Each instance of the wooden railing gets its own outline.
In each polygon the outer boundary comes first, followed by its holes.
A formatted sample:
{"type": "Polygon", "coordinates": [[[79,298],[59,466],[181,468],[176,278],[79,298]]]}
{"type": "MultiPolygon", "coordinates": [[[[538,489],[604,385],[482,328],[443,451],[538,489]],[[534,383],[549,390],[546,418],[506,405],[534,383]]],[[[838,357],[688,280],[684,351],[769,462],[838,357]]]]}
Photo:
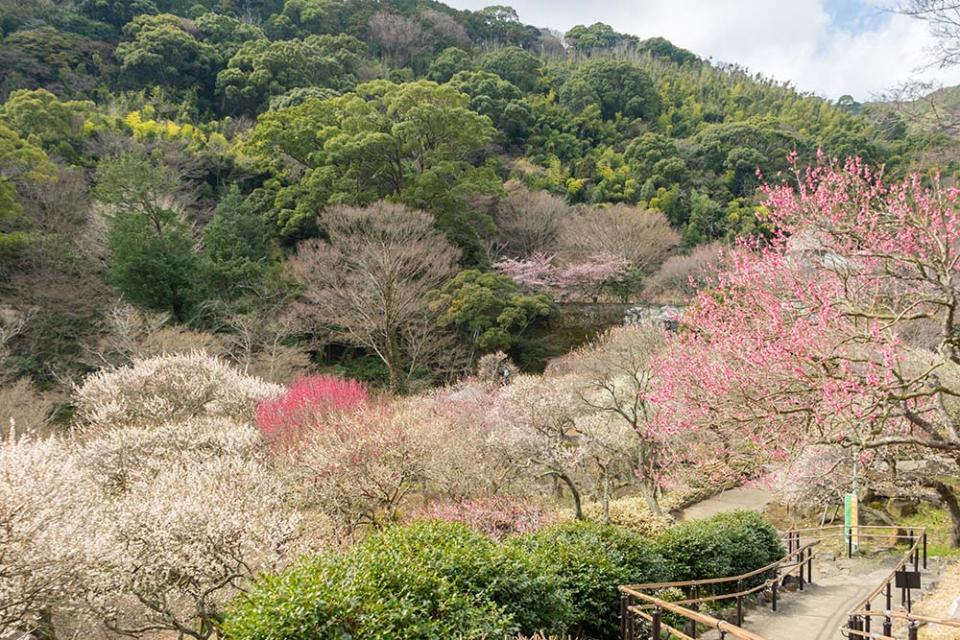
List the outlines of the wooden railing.
{"type": "MultiPolygon", "coordinates": [[[[769,589],[772,607],[776,612],[778,591],[786,578],[796,573],[798,589],[803,590],[805,583],[812,583],[813,547],[821,543],[822,539],[836,533],[843,536],[848,557],[853,555],[853,537],[846,535],[846,526],[840,525],[803,529],[791,529],[783,534],[788,553],[778,561],[742,575],[709,579],[620,586],[622,640],[660,639],[664,635],[682,640],[694,640],[700,628],[718,630],[721,638],[741,640],[768,640],[763,637],[743,628],[743,597],[769,589]],[[699,604],[736,599],[735,623],[700,612],[699,604]],[[681,589],[685,598],[678,600],[667,600],[654,594],[665,589],[681,589]],[[736,584],[733,591],[700,596],[700,590],[706,587],[714,588],[736,584]],[[758,584],[744,588],[744,584],[759,576],[765,576],[758,584]],[[639,621],[650,630],[648,634],[640,635],[639,621]],[[801,545],[801,536],[814,539],[801,545]],[[668,624],[667,620],[678,626],[684,626],[682,630],[668,624]]],[[[912,566],[914,571],[927,568],[927,530],[885,525],[860,525],[855,529],[859,540],[884,539],[896,543],[905,540],[909,546],[895,566],[871,592],[856,603],[848,612],[847,621],[839,630],[842,636],[853,639],[898,640],[893,635],[895,625],[905,626],[907,640],[917,640],[919,627],[924,625],[949,627],[960,630],[960,621],[919,615],[912,612],[912,596],[910,588],[901,589],[900,609],[893,609],[893,591],[897,573],[912,566]],[[872,603],[882,596],[884,608],[876,611],[872,603]],[[873,621],[880,618],[881,632],[872,631],[873,621]]]]}
{"type": "MultiPolygon", "coordinates": [[[[893,610],[893,591],[897,573],[908,569],[912,563],[914,572],[920,572],[922,555],[922,569],[927,569],[928,560],[927,547],[928,536],[925,528],[910,531],[905,535],[899,534],[903,527],[885,527],[859,527],[863,529],[896,529],[895,535],[877,536],[892,539],[906,539],[910,546],[892,570],[886,575],[872,591],[856,603],[848,612],[847,621],[840,629],[840,633],[846,638],[870,638],[874,640],[896,640],[893,636],[895,622],[901,622],[906,628],[908,640],[917,640],[920,626],[927,625],[932,626],[951,627],[960,630],[960,620],[954,620],[920,615],[912,613],[912,596],[910,588],[901,588],[901,609],[893,610]],[[884,600],[884,608],[880,610],[873,610],[873,601],[882,596],[884,600]],[[881,618],[882,633],[872,632],[874,618],[881,618]]],[[[866,537],[876,537],[868,533],[866,537]]],[[[860,537],[865,537],[861,532],[860,537]]]]}
{"type": "Polygon", "coordinates": [[[642,620],[651,629],[650,638],[661,638],[660,633],[667,632],[671,638],[696,639],[699,626],[720,631],[723,637],[741,640],[764,640],[763,638],[741,627],[743,619],[743,600],[746,596],[770,589],[772,608],[776,611],[778,590],[787,577],[796,573],[798,588],[803,591],[804,584],[812,581],[813,548],[819,541],[814,541],[801,545],[799,537],[788,531],[784,536],[788,549],[784,557],[770,564],[740,575],[707,579],[627,585],[619,587],[621,602],[621,636],[623,640],[639,640],[637,620],[642,620]],[[736,612],[736,624],[698,611],[699,605],[714,602],[735,600],[736,612]],[[680,589],[686,594],[683,599],[669,601],[648,592],[659,592],[666,589],[680,589]],[[664,611],[684,621],[685,631],[672,627],[664,621],[664,611]],[[721,589],[730,584],[734,590],[701,596],[699,591],[721,589]],[[744,587],[758,577],[762,578],[754,585],[744,587]]]}

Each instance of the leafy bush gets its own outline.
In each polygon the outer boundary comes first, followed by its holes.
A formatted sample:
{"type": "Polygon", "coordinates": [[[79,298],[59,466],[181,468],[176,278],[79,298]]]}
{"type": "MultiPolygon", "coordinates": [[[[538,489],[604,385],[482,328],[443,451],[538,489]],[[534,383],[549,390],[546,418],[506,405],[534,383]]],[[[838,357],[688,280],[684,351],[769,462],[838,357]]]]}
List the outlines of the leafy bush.
{"type": "Polygon", "coordinates": [[[613,526],[581,521],[560,525],[511,540],[508,545],[529,553],[549,572],[557,576],[574,605],[573,619],[570,631],[573,635],[612,640],[618,637],[618,586],[623,584],[649,582],[668,578],[667,568],[650,544],[641,535],[613,526]]]}
{"type": "MultiPolygon", "coordinates": [[[[659,516],[652,514],[646,500],[640,496],[629,496],[612,500],[609,504],[609,513],[610,523],[647,536],[656,536],[671,527],[671,519],[666,516],[659,516]]],[[[584,514],[588,519],[600,521],[603,517],[603,504],[599,502],[589,502],[583,505],[584,514]]]]}
{"type": "Polygon", "coordinates": [[[721,514],[708,519],[683,523],[665,532],[656,539],[656,547],[666,562],[674,581],[740,575],[774,562],[784,555],[784,549],[773,526],[755,512],[739,511],[732,513],[721,514]]]}
{"type": "Polygon", "coordinates": [[[251,593],[237,602],[226,618],[227,633],[238,640],[312,640],[344,638],[443,640],[453,637],[474,638],[499,638],[543,629],[548,632],[563,631],[570,619],[570,607],[554,573],[542,572],[521,550],[502,546],[460,524],[424,521],[403,527],[394,527],[370,538],[344,555],[311,558],[281,575],[264,578],[251,593]]]}

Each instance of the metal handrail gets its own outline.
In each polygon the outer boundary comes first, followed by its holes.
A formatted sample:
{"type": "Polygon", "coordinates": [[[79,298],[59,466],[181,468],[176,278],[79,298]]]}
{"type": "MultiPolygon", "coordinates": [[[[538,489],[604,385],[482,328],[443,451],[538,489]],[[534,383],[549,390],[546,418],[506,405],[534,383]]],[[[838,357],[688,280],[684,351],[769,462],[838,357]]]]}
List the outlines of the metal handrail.
{"type": "MultiPolygon", "coordinates": [[[[919,570],[921,544],[923,552],[923,565],[926,570],[927,563],[927,527],[920,527],[915,534],[912,529],[907,537],[913,542],[895,566],[880,582],[877,587],[855,604],[847,614],[847,623],[841,626],[840,631],[844,637],[867,638],[874,640],[896,640],[891,635],[894,620],[907,621],[908,640],[916,640],[918,636],[918,629],[921,624],[942,626],[960,629],[960,621],[956,620],[913,614],[910,610],[909,588],[907,591],[907,610],[892,610],[891,601],[892,590],[891,583],[895,578],[897,573],[913,562],[915,570],[919,570]],[[882,610],[873,611],[870,603],[882,593],[886,599],[886,607],[882,610]],[[872,618],[883,618],[883,633],[871,632],[871,622],[872,618]]],[[[890,526],[899,530],[904,527],[890,526]]]]}
{"type": "MultiPolygon", "coordinates": [[[[925,528],[920,528],[920,535],[916,536],[913,543],[897,564],[894,569],[890,571],[877,587],[866,596],[860,600],[852,608],[852,612],[861,609],[879,595],[890,581],[895,578],[895,574],[912,561],[915,553],[918,551],[921,543],[926,534],[925,528]]],[[[891,527],[899,530],[901,527],[891,527]]]]}
{"type": "MultiPolygon", "coordinates": [[[[720,631],[722,636],[742,640],[765,640],[764,638],[739,626],[684,606],[735,598],[737,602],[737,622],[742,623],[742,597],[762,590],[769,586],[773,587],[773,607],[776,611],[776,588],[780,580],[793,572],[780,573],[784,569],[800,568],[800,589],[803,590],[803,565],[811,566],[814,555],[812,547],[820,543],[819,539],[800,545],[800,533],[847,531],[846,525],[833,525],[825,527],[792,529],[784,533],[790,549],[783,558],[758,569],[736,576],[695,580],[625,585],[619,588],[621,596],[621,629],[625,640],[636,638],[633,632],[634,616],[650,622],[654,630],[663,630],[682,640],[693,640],[695,636],[698,623],[720,631]],[[737,592],[689,598],[690,592],[695,592],[701,586],[725,584],[738,582],[737,592]],[[692,636],[667,625],[660,619],[663,611],[671,612],[687,619],[692,625],[692,636]],[[687,599],[671,602],[643,592],[669,588],[687,588],[687,599]],[[770,571],[775,571],[774,577],[746,590],[739,588],[742,581],[770,571]],[[633,604],[633,599],[639,600],[640,604],[633,604]]],[[[890,586],[897,573],[912,562],[918,569],[922,545],[924,569],[927,564],[927,528],[909,529],[907,536],[898,533],[907,527],[896,525],[856,525],[858,538],[907,539],[912,543],[894,568],[875,589],[856,603],[848,613],[848,622],[839,629],[844,637],[875,640],[896,640],[891,634],[893,620],[908,621],[909,640],[917,639],[917,629],[920,624],[940,625],[960,629],[960,620],[950,620],[914,614],[909,611],[893,611],[890,606],[891,590],[890,586]],[[885,610],[871,610],[870,603],[886,590],[887,606],[885,610]],[[883,633],[870,632],[870,619],[883,617],[883,633]],[[893,530],[893,535],[869,532],[893,530]]],[[[813,577],[808,571],[808,579],[813,577]]]]}

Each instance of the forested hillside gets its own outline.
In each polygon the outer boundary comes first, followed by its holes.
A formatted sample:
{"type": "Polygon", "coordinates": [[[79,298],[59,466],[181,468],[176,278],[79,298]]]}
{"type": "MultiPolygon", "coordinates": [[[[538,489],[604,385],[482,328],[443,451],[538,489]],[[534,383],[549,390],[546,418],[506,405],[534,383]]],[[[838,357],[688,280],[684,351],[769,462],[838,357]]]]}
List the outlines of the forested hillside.
{"type": "Polygon", "coordinates": [[[193,347],[226,356],[251,372],[281,383],[306,370],[328,368],[403,390],[459,375],[485,353],[503,350],[524,368],[536,369],[598,329],[570,318],[567,302],[675,300],[713,263],[719,242],[764,230],[756,192],[761,176],[775,181],[793,152],[810,161],[820,148],[829,156],[858,155],[898,175],[917,163],[919,142],[893,111],[878,111],[874,119],[732,66],[713,65],[659,37],[643,41],[602,24],[576,27],[562,35],[521,23],[508,6],[461,12],[429,0],[221,0],[78,0],[74,2],[1,0],[0,25],[0,353],[7,382],[28,379],[40,389],[58,389],[90,371],[137,356],[193,347]]]}

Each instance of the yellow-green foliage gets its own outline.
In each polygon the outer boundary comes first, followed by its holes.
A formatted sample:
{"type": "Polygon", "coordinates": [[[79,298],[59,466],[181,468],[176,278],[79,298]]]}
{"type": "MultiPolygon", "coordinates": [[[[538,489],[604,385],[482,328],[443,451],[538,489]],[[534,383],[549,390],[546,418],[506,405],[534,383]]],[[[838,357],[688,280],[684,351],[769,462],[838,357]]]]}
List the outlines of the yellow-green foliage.
{"type": "Polygon", "coordinates": [[[154,140],[162,138],[179,138],[204,144],[208,139],[198,128],[190,124],[181,124],[168,120],[156,120],[150,117],[149,110],[145,109],[146,114],[140,111],[132,111],[123,118],[123,122],[138,140],[154,140]],[[145,114],[148,119],[143,119],[145,114]]]}
{"type": "MultiPolygon", "coordinates": [[[[610,524],[621,526],[635,532],[650,536],[656,536],[670,527],[674,520],[667,516],[656,516],[652,514],[644,499],[638,495],[611,500],[609,507],[610,524]]],[[[590,502],[583,505],[583,511],[586,518],[595,521],[604,521],[603,503],[595,502],[590,502]]],[[[562,520],[573,520],[573,513],[569,510],[564,510],[558,518],[562,520]]]]}

